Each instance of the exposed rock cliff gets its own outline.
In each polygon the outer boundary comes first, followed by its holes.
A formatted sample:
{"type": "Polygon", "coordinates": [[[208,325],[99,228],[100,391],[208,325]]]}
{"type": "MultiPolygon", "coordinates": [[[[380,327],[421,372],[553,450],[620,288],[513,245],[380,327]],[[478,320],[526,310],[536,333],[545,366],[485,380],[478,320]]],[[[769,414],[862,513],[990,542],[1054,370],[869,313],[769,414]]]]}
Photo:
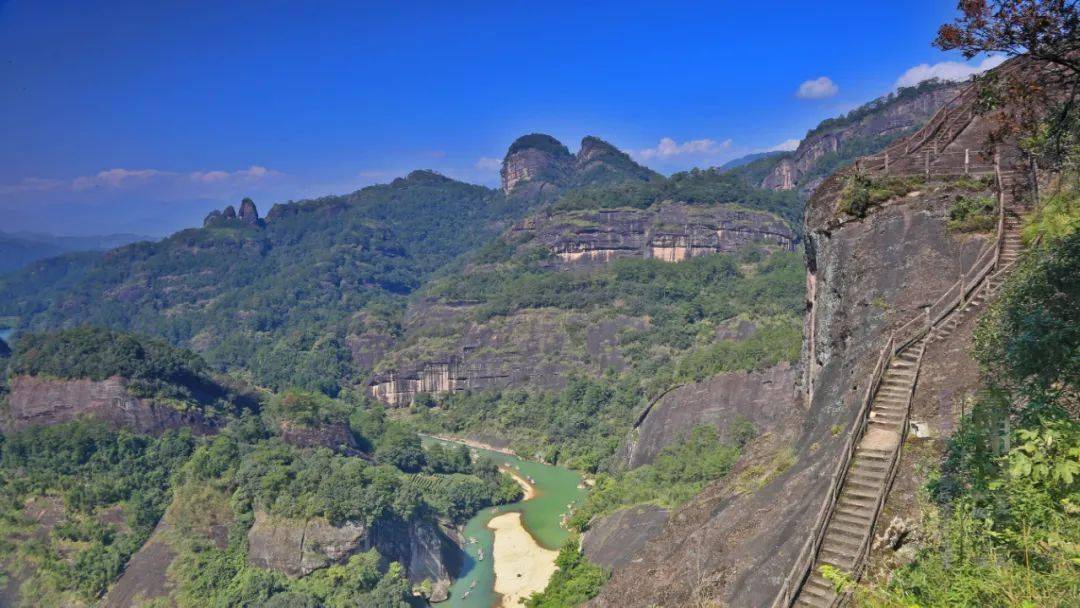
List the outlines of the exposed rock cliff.
{"type": "Polygon", "coordinates": [[[242,223],[249,224],[257,224],[260,220],[255,204],[250,198],[244,198],[241,203],[238,218],[242,223]]]}
{"type": "Polygon", "coordinates": [[[620,449],[620,460],[630,468],[635,468],[652,462],[663,448],[685,438],[695,426],[713,425],[724,437],[732,423],[743,419],[758,429],[775,429],[792,426],[792,421],[798,418],[795,406],[795,392],[796,372],[789,364],[782,364],[759,372],[738,372],[719,374],[702,382],[678,387],[660,398],[642,417],[620,449]]]}
{"type": "Polygon", "coordinates": [[[397,561],[403,565],[411,582],[418,584],[426,580],[433,582],[432,601],[444,601],[457,568],[456,560],[461,548],[439,526],[428,521],[392,522],[376,522],[370,529],[358,523],[346,523],[336,526],[321,518],[303,520],[275,517],[257,510],[254,523],[248,533],[248,560],[251,564],[280,572],[290,577],[300,577],[335,563],[345,562],[352,554],[376,548],[386,561],[397,561]]]}
{"type": "Polygon", "coordinates": [[[339,526],[332,525],[323,518],[315,518],[305,521],[274,517],[262,511],[256,511],[254,523],[248,532],[248,562],[256,566],[278,571],[290,577],[304,576],[334,563],[342,563],[350,556],[365,549],[368,531],[362,524],[347,522],[339,526]]]}
{"type": "Polygon", "coordinates": [[[501,175],[503,191],[508,194],[512,193],[531,199],[554,193],[568,182],[574,166],[574,157],[564,145],[553,137],[542,134],[530,134],[519,138],[511,145],[503,161],[501,175]]]}
{"type": "Polygon", "coordinates": [[[332,422],[309,425],[288,421],[280,421],[279,426],[281,437],[286,443],[303,448],[325,447],[343,454],[353,456],[360,455],[359,447],[353,434],[346,422],[332,422]]]}
{"type": "Polygon", "coordinates": [[[601,184],[632,180],[647,181],[662,179],[659,174],[636,163],[625,153],[599,138],[588,136],[582,140],[579,152],[575,155],[570,153],[566,146],[551,136],[543,134],[530,134],[519,138],[511,145],[504,159],[501,171],[503,192],[528,200],[547,200],[568,187],[601,184]]]}
{"type": "Polygon", "coordinates": [[[656,505],[646,504],[621,509],[596,521],[592,522],[588,531],[581,538],[581,548],[590,561],[608,568],[615,568],[623,566],[632,561],[646,543],[659,535],[667,523],[669,511],[656,505]]]}
{"type": "Polygon", "coordinates": [[[798,188],[808,193],[818,186],[834,167],[822,172],[817,165],[827,156],[841,155],[846,147],[856,147],[851,157],[877,150],[866,147],[875,140],[882,142],[876,147],[883,147],[888,138],[903,134],[923,124],[943,105],[958,94],[964,85],[926,83],[896,94],[880,98],[853,111],[845,117],[826,120],[808,134],[793,153],[779,162],[760,184],[765,188],[783,190],[798,188]]]}
{"type": "Polygon", "coordinates": [[[674,262],[701,255],[733,252],[751,243],[777,249],[792,250],[797,236],[783,221],[768,213],[721,206],[695,206],[678,203],[666,203],[651,209],[608,209],[562,212],[533,216],[515,225],[510,233],[529,237],[527,247],[543,246],[564,264],[586,264],[628,257],[651,258],[674,262]]]}
{"type": "Polygon", "coordinates": [[[624,363],[617,349],[619,332],[626,328],[640,328],[645,324],[641,320],[623,317],[591,320],[587,314],[553,310],[531,310],[483,321],[469,320],[470,306],[423,303],[411,310],[406,336],[414,336],[384,360],[368,386],[371,395],[392,406],[409,406],[420,392],[437,395],[458,391],[530,386],[545,389],[557,389],[563,387],[568,371],[586,369],[598,372],[609,367],[621,369],[624,363]],[[572,355],[580,346],[587,361],[572,355]]]}
{"type": "Polygon", "coordinates": [[[195,407],[180,410],[173,405],[133,396],[128,389],[126,379],[114,377],[101,381],[85,379],[65,380],[33,376],[14,376],[11,381],[11,392],[8,398],[8,411],[1,421],[4,432],[18,431],[29,427],[55,424],[81,418],[99,420],[114,428],[126,428],[140,432],[159,433],[169,428],[189,427],[198,432],[211,432],[219,422],[209,412],[195,407]]]}
{"type": "MultiPolygon", "coordinates": [[[[771,451],[783,457],[769,460],[768,452],[754,455],[740,465],[745,472],[777,466],[757,490],[740,489],[741,472],[711,485],[690,503],[672,514],[666,527],[630,561],[619,567],[592,606],[683,605],[712,602],[733,606],[769,606],[810,532],[829,486],[829,480],[870,379],[878,353],[892,330],[926,309],[973,263],[986,238],[948,232],[948,208],[963,189],[952,182],[933,179],[913,192],[870,210],[864,220],[838,214],[838,186],[818,188],[808,206],[804,233],[808,271],[807,307],[800,398],[790,406],[794,430],[780,435],[771,451]]],[[[978,117],[958,141],[971,146],[981,144],[985,131],[978,117]]],[[[933,105],[942,100],[929,98],[911,103],[933,105]]]]}

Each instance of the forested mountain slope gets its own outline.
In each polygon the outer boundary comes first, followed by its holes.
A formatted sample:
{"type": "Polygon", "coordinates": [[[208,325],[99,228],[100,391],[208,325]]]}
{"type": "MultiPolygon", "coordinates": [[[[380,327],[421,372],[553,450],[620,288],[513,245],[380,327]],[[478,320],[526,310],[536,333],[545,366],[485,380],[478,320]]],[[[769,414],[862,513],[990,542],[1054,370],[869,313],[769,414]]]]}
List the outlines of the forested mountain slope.
{"type": "Polygon", "coordinates": [[[0,292],[5,294],[0,315],[16,317],[20,331],[93,324],[160,336],[203,353],[215,368],[246,370],[257,383],[270,387],[303,386],[337,394],[341,381],[354,373],[354,361],[364,357],[366,346],[358,337],[372,330],[392,329],[401,297],[417,288],[431,273],[464,252],[487,241],[507,221],[522,211],[514,202],[487,188],[460,183],[430,172],[417,171],[388,185],[368,187],[352,194],[274,206],[264,221],[248,222],[240,218],[210,217],[206,227],[184,230],[158,243],[139,243],[96,256],[65,257],[41,262],[0,281],[0,292]]]}
{"type": "Polygon", "coordinates": [[[148,237],[132,234],[121,234],[75,237],[57,236],[24,232],[10,233],[0,232],[0,274],[10,272],[38,260],[53,257],[67,252],[84,251],[102,251],[122,246],[129,243],[144,240],[153,240],[148,237]]]}

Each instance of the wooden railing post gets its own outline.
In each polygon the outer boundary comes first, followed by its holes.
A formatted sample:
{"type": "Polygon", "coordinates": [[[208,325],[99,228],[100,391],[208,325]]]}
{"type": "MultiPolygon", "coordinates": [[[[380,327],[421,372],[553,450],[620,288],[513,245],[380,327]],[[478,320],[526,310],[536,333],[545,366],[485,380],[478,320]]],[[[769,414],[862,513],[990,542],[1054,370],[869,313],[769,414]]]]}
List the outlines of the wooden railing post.
{"type": "Polygon", "coordinates": [[[969,176],[970,166],[970,149],[965,147],[964,154],[964,174],[969,176]]]}

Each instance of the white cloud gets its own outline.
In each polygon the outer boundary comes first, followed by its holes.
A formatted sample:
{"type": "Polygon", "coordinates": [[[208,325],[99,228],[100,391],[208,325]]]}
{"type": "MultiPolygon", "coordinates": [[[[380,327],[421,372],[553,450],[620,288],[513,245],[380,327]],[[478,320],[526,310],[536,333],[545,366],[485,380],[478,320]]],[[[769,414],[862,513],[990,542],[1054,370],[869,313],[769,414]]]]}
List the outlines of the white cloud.
{"type": "Polygon", "coordinates": [[[666,159],[678,156],[693,155],[704,156],[716,155],[732,147],[732,140],[728,139],[721,142],[710,139],[700,139],[686,141],[680,144],[670,137],[663,137],[657,146],[641,150],[636,153],[642,158],[646,160],[657,158],[666,159]]]}
{"type": "Polygon", "coordinates": [[[72,183],[72,188],[76,190],[82,190],[99,187],[107,187],[118,188],[134,184],[141,183],[153,178],[170,175],[171,173],[154,169],[135,169],[113,168],[115,169],[104,170],[92,176],[83,176],[75,178],[72,183]]]}
{"type": "Polygon", "coordinates": [[[839,88],[829,77],[821,76],[820,78],[805,81],[799,86],[796,92],[796,97],[803,99],[820,99],[834,96],[839,92],[839,88]]]}
{"type": "Polygon", "coordinates": [[[254,165],[248,168],[231,172],[219,170],[203,171],[198,171],[190,173],[190,180],[201,183],[211,183],[220,182],[232,179],[252,181],[275,176],[280,175],[280,173],[261,166],[254,165]]]}
{"type": "Polygon", "coordinates": [[[171,191],[191,189],[189,182],[202,186],[247,185],[283,174],[256,164],[245,169],[230,172],[221,170],[197,171],[186,174],[156,169],[136,169],[114,168],[101,171],[93,175],[79,176],[71,180],[31,177],[25,178],[16,184],[0,185],[0,194],[11,194],[60,190],[87,191],[98,189],[115,189],[136,188],[152,184],[157,188],[167,188],[171,191]]]}
{"type": "Polygon", "coordinates": [[[935,78],[948,81],[963,81],[976,74],[982,73],[999,65],[1005,61],[1007,57],[1003,55],[990,55],[975,65],[952,61],[939,62],[932,65],[924,63],[913,67],[904,72],[896,81],[895,86],[900,87],[912,86],[929,79],[935,78]]]}
{"type": "Polygon", "coordinates": [[[793,151],[797,149],[801,141],[798,139],[788,139],[764,150],[765,152],[786,151],[793,151]]]}
{"type": "Polygon", "coordinates": [[[476,169],[484,171],[497,171],[501,170],[502,160],[497,158],[487,157],[481,157],[476,161],[475,166],[476,169]]]}

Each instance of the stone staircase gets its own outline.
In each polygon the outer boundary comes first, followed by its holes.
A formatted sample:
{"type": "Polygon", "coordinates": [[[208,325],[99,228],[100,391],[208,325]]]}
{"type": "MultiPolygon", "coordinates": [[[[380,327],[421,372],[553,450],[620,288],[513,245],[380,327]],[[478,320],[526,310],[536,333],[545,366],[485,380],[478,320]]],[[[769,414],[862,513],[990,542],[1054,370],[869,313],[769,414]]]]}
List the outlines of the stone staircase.
{"type": "Polygon", "coordinates": [[[793,605],[802,608],[831,608],[839,598],[832,585],[821,573],[821,567],[827,565],[844,572],[853,572],[870,542],[875,519],[891,481],[890,476],[891,462],[902,437],[926,339],[921,339],[907,346],[891,359],[871,403],[868,429],[860,440],[843,481],[843,486],[835,508],[830,516],[812,572],[803,585],[793,605]]]}
{"type": "Polygon", "coordinates": [[[998,182],[1001,213],[996,248],[985,249],[968,273],[925,311],[925,320],[915,318],[894,332],[874,372],[868,394],[864,433],[853,436],[854,448],[849,448],[850,460],[838,466],[843,472],[833,490],[835,499],[826,510],[815,537],[809,541],[811,566],[802,579],[796,579],[777,597],[774,607],[831,608],[844,598],[822,574],[822,566],[829,566],[858,580],[871,541],[875,522],[890,488],[908,422],[909,408],[926,344],[946,339],[972,311],[978,310],[999,289],[1021,252],[1022,210],[1018,204],[1026,184],[1024,171],[1013,170],[1015,159],[1001,159],[996,156],[994,168],[998,182]],[[964,299],[971,284],[976,288],[964,299]],[[1009,168],[1003,171],[999,161],[1009,168]]]}
{"type": "Polygon", "coordinates": [[[1017,260],[1023,247],[1021,231],[1023,221],[1019,208],[1015,203],[1019,189],[1023,187],[1022,174],[1015,171],[1003,172],[1001,174],[1001,187],[1003,211],[1002,232],[994,274],[987,277],[966,302],[960,305],[932,331],[929,340],[930,345],[945,340],[971,315],[981,310],[986,302],[995,295],[1004,281],[1004,275],[1017,260]]]}

